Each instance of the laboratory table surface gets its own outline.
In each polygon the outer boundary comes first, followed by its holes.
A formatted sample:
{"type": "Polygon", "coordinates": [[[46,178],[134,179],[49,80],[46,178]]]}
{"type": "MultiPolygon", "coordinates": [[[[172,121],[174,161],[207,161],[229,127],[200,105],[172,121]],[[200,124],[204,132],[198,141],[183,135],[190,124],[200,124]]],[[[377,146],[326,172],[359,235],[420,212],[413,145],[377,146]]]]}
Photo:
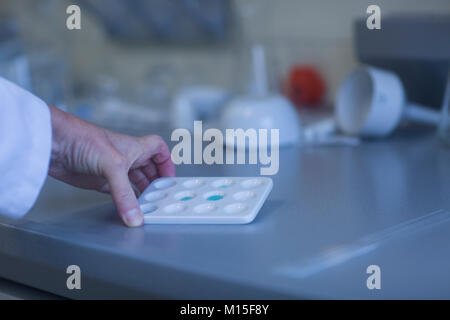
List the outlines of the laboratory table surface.
{"type": "MultiPolygon", "coordinates": [[[[433,130],[407,126],[385,140],[365,140],[360,146],[294,147],[281,149],[279,172],[273,176],[273,190],[255,220],[248,225],[148,225],[134,229],[124,227],[107,195],[70,187],[52,179],[48,180],[34,209],[23,220],[0,219],[0,277],[57,296],[71,298],[116,298],[247,299],[355,298],[368,299],[450,298],[450,162],[450,150],[441,143],[433,130]],[[81,290],[69,290],[66,283],[69,276],[67,267],[75,264],[81,269],[81,290]],[[379,266],[381,289],[369,289],[367,284],[371,265],[379,266]]],[[[177,167],[178,176],[259,176],[259,165],[182,165],[177,167]]]]}

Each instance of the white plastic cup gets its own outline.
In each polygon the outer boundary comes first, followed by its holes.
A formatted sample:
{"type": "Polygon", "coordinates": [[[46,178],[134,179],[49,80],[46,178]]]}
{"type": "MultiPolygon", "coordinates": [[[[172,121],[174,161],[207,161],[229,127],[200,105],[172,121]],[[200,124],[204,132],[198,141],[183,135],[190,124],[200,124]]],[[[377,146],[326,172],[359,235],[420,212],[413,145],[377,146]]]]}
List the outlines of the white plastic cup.
{"type": "Polygon", "coordinates": [[[340,130],[347,134],[369,136],[376,136],[381,137],[389,135],[398,125],[402,118],[406,118],[417,121],[432,124],[438,124],[440,116],[438,112],[413,104],[407,104],[404,89],[400,79],[395,73],[371,67],[361,67],[350,74],[344,81],[338,93],[336,104],[336,118],[337,124],[340,130]]]}

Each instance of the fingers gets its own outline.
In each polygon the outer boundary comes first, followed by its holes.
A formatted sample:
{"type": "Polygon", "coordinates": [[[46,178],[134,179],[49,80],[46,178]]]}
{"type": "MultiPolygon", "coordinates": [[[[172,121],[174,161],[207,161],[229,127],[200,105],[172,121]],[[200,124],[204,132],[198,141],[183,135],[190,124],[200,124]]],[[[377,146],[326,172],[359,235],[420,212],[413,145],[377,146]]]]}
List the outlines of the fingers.
{"type": "Polygon", "coordinates": [[[129,227],[137,227],[143,225],[143,216],[137,201],[136,196],[128,178],[128,168],[125,161],[119,161],[118,163],[109,166],[106,170],[105,175],[107,179],[113,200],[120,216],[125,224],[129,227]]]}
{"type": "MultiPolygon", "coordinates": [[[[170,150],[167,145],[161,137],[155,135],[151,135],[143,138],[145,143],[151,151],[151,158],[155,166],[157,173],[158,177],[171,177],[175,176],[175,166],[171,158],[170,150]]],[[[149,174],[146,175],[149,177],[149,174]]]]}
{"type": "Polygon", "coordinates": [[[151,181],[144,173],[141,169],[135,169],[130,171],[129,176],[129,177],[131,181],[137,188],[141,193],[147,188],[151,181]]]}
{"type": "Polygon", "coordinates": [[[149,164],[142,168],[142,171],[146,176],[150,182],[150,183],[154,180],[158,178],[158,172],[155,165],[151,159],[149,163],[149,164]]]}
{"type": "Polygon", "coordinates": [[[167,145],[159,136],[152,135],[141,138],[144,150],[143,156],[137,161],[137,165],[129,172],[129,167],[125,158],[121,155],[116,156],[107,166],[104,174],[108,181],[108,186],[114,202],[120,216],[126,225],[130,227],[135,227],[143,225],[143,216],[130,181],[142,192],[147,188],[151,181],[159,177],[170,177],[175,176],[175,167],[171,159],[171,155],[167,145]],[[146,165],[139,165],[139,161],[145,161],[146,165]]]}
{"type": "Polygon", "coordinates": [[[165,144],[165,148],[163,148],[162,152],[159,153],[155,155],[152,159],[156,166],[158,173],[159,177],[174,177],[175,175],[175,167],[173,161],[172,161],[170,153],[166,145],[165,144]]]}

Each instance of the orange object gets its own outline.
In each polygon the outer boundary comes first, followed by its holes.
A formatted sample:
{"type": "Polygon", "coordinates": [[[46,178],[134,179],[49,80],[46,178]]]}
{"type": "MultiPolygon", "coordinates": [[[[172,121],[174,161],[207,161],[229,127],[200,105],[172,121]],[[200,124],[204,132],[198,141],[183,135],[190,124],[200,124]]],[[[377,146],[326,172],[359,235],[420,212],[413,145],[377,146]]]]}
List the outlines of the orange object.
{"type": "Polygon", "coordinates": [[[293,104],[299,107],[302,106],[311,107],[318,106],[324,97],[325,91],[325,85],[322,77],[313,66],[297,65],[292,67],[285,82],[285,90],[286,94],[293,104]]]}

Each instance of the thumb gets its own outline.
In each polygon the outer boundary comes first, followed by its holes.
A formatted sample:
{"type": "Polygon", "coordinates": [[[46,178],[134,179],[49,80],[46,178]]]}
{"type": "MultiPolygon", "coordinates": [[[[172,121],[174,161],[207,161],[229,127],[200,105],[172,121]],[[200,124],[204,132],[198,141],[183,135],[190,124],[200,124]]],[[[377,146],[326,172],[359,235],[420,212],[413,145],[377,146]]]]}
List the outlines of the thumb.
{"type": "Polygon", "coordinates": [[[129,227],[137,227],[143,225],[143,215],[137,201],[135,193],[130,183],[127,170],[117,170],[117,169],[109,170],[105,175],[108,181],[108,182],[113,200],[119,214],[125,224],[129,227]]]}

